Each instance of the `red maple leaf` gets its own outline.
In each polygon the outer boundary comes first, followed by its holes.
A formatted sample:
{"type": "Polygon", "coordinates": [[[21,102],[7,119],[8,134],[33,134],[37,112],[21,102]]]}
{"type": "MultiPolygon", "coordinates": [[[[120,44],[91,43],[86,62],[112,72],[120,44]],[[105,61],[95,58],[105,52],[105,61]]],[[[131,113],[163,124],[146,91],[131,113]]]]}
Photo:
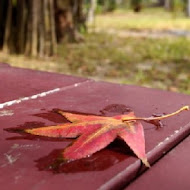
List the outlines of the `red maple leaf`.
{"type": "Polygon", "coordinates": [[[67,123],[55,126],[51,126],[35,128],[31,129],[26,129],[25,132],[36,135],[51,137],[55,137],[74,138],[78,137],[74,142],[74,143],[66,148],[63,153],[63,157],[68,160],[74,160],[83,158],[88,156],[104,148],[108,145],[118,137],[124,140],[131,149],[140,160],[149,168],[149,164],[146,157],[145,148],[145,142],[143,126],[140,122],[140,120],[150,121],[159,120],[169,117],[178,113],[184,110],[188,110],[190,107],[186,106],[171,114],[166,115],[159,117],[140,118],[135,116],[133,112],[125,115],[120,115],[111,117],[107,117],[90,115],[75,114],[66,112],[59,111],[59,113],[68,119],[72,123],[67,123]]]}

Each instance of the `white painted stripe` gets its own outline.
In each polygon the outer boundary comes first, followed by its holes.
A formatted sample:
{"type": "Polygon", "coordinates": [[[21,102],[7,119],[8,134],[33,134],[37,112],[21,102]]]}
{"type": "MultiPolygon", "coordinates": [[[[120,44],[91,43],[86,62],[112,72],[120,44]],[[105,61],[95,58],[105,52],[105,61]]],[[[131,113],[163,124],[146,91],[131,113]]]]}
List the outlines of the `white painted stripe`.
{"type": "Polygon", "coordinates": [[[60,91],[60,88],[55,88],[55,89],[44,92],[34,95],[26,97],[25,97],[15,100],[10,101],[3,103],[0,104],[0,109],[4,109],[2,108],[10,106],[14,104],[18,104],[24,101],[26,101],[32,99],[37,99],[37,98],[46,96],[50,94],[52,94],[56,92],[60,91]]]}
{"type": "Polygon", "coordinates": [[[0,104],[0,109],[3,109],[4,108],[12,105],[22,103],[20,102],[31,100],[36,99],[40,97],[44,97],[50,94],[57,93],[55,92],[62,91],[78,87],[86,83],[93,81],[93,80],[90,79],[85,81],[77,83],[76,83],[72,85],[60,88],[55,88],[55,89],[40,93],[35,95],[30,95],[32,96],[25,97],[10,101],[3,103],[0,104]]]}

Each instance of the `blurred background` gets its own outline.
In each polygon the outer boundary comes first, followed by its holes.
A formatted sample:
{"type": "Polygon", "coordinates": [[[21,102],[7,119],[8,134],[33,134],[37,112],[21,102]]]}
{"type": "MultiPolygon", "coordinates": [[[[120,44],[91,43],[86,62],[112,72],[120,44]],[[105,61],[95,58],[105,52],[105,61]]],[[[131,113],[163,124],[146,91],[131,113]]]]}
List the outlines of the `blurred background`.
{"type": "Polygon", "coordinates": [[[63,73],[119,83],[128,84],[132,84],[190,94],[190,0],[39,0],[0,0],[0,62],[6,62],[13,66],[63,73]]]}

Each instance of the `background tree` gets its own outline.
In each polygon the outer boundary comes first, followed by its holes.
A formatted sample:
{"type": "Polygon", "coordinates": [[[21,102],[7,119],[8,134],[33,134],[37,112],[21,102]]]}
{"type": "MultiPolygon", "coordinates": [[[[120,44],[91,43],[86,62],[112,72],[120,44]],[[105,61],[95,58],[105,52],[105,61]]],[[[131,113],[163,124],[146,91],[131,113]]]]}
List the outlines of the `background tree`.
{"type": "Polygon", "coordinates": [[[190,0],[186,0],[186,12],[188,17],[190,17],[190,0]]]}
{"type": "Polygon", "coordinates": [[[135,13],[136,12],[140,12],[142,8],[142,0],[131,0],[131,5],[135,13]]]}
{"type": "Polygon", "coordinates": [[[81,40],[82,38],[79,32],[81,25],[85,26],[85,17],[83,13],[83,0],[19,0],[0,0],[0,48],[5,52],[12,53],[19,53],[28,55],[36,57],[37,56],[43,57],[44,56],[48,56],[56,54],[57,48],[57,43],[61,41],[68,36],[68,40],[75,41],[81,40]]]}
{"type": "Polygon", "coordinates": [[[94,16],[97,5],[97,0],[90,0],[88,11],[88,14],[87,19],[88,23],[92,23],[94,20],[94,16]]]}
{"type": "Polygon", "coordinates": [[[3,47],[3,51],[7,53],[9,50],[9,46],[12,46],[10,45],[11,43],[11,36],[12,24],[11,20],[12,22],[12,15],[13,7],[12,0],[10,0],[8,1],[7,10],[6,19],[4,33],[4,40],[3,47]]]}
{"type": "Polygon", "coordinates": [[[164,6],[166,10],[171,10],[172,8],[172,1],[170,0],[165,0],[164,6]]]}

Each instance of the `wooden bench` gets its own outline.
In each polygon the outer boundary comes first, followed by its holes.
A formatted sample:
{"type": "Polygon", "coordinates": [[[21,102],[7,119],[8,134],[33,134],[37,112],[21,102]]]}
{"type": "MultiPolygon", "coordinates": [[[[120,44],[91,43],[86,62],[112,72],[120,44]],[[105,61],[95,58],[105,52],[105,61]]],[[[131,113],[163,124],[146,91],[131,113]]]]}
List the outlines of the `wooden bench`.
{"type": "Polygon", "coordinates": [[[163,121],[164,127],[157,131],[153,125],[147,123],[143,123],[145,131],[146,149],[148,159],[152,167],[146,171],[144,166],[141,163],[132,153],[126,145],[116,141],[106,148],[96,153],[88,158],[64,165],[57,158],[60,152],[73,141],[66,139],[60,139],[42,138],[34,136],[15,133],[14,129],[33,127],[40,126],[53,125],[65,122],[63,118],[53,110],[58,109],[74,112],[100,115],[104,114],[108,116],[125,112],[128,109],[134,110],[137,116],[150,116],[154,113],[170,113],[185,105],[190,105],[190,96],[161,90],[141,87],[130,85],[123,85],[104,82],[100,82],[88,79],[52,73],[15,68],[5,64],[0,64],[0,170],[0,186],[2,190],[9,190],[14,188],[14,190],[45,190],[54,189],[58,190],[77,189],[121,189],[125,188],[130,190],[135,189],[178,189],[182,186],[182,190],[190,188],[189,173],[190,169],[189,156],[190,112],[184,112],[172,118],[168,118],[163,121]]]}

